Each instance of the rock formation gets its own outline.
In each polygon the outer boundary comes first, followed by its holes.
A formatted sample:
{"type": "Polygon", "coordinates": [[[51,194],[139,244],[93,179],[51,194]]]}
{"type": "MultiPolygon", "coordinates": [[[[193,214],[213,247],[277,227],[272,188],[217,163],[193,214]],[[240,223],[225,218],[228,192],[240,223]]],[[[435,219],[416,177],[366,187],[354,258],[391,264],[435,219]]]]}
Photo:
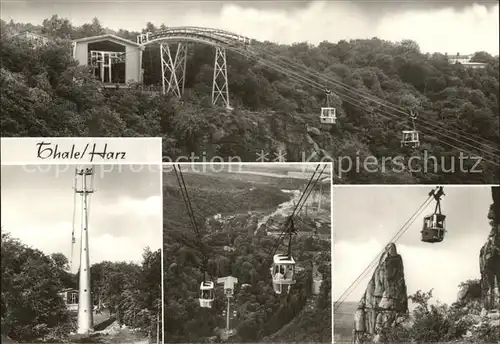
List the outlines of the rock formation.
{"type": "Polygon", "coordinates": [[[395,326],[408,312],[408,301],[402,257],[398,253],[394,243],[390,243],[386,248],[359,304],[355,315],[354,326],[354,335],[355,341],[359,343],[363,337],[368,337],[375,342],[379,340],[384,328],[395,326]]]}
{"type": "Polygon", "coordinates": [[[500,187],[492,187],[493,204],[490,206],[490,210],[488,216],[492,227],[486,243],[482,247],[480,251],[481,292],[482,295],[483,307],[487,310],[500,308],[500,295],[499,291],[500,285],[500,187]]]}
{"type": "Polygon", "coordinates": [[[456,302],[458,306],[471,306],[471,304],[478,305],[480,304],[482,291],[481,286],[480,280],[470,280],[465,283],[459,286],[459,291],[457,295],[457,300],[456,302]]]}

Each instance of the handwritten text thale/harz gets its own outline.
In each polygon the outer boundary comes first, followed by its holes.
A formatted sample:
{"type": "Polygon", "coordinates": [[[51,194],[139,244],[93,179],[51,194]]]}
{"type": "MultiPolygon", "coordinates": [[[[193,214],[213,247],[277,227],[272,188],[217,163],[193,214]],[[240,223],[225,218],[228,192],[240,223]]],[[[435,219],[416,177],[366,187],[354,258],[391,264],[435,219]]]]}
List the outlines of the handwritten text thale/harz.
{"type": "Polygon", "coordinates": [[[43,142],[43,141],[36,144],[38,148],[37,157],[44,160],[47,159],[60,160],[68,160],[77,159],[82,160],[86,157],[89,157],[89,161],[92,162],[99,156],[102,160],[126,160],[126,152],[116,152],[108,150],[108,144],[106,143],[99,145],[96,143],[88,143],[81,147],[81,150],[75,143],[69,148],[63,148],[58,144],[53,144],[50,142],[43,142]]]}

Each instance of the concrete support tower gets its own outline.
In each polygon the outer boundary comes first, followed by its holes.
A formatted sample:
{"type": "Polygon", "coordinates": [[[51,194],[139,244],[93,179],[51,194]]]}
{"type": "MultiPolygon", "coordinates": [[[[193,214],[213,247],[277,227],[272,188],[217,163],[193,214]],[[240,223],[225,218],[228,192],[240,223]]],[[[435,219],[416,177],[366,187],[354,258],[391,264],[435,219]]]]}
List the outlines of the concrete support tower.
{"type": "Polygon", "coordinates": [[[77,177],[80,182],[80,189],[76,188],[74,191],[82,196],[81,208],[81,240],[80,261],[79,284],[78,317],[78,323],[77,334],[89,334],[93,329],[93,311],[90,284],[90,270],[89,255],[88,232],[89,206],[90,195],[94,192],[93,187],[93,177],[94,173],[93,168],[81,168],[76,170],[77,177]]]}

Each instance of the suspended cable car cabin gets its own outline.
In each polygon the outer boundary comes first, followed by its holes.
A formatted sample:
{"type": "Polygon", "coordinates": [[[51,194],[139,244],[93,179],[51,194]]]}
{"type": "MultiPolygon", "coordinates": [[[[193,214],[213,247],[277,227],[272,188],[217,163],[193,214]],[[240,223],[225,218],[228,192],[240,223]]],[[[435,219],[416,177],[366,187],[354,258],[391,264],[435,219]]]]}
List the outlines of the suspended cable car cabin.
{"type": "Polygon", "coordinates": [[[413,128],[412,130],[406,130],[402,131],[402,134],[401,147],[405,146],[406,147],[417,148],[420,146],[419,133],[416,129],[415,120],[417,116],[413,111],[410,111],[410,116],[412,120],[412,124],[413,128]]]}
{"type": "Polygon", "coordinates": [[[424,221],[423,230],[421,231],[422,237],[422,242],[433,243],[442,242],[446,231],[445,226],[445,220],[446,216],[442,214],[432,214],[424,217],[424,221]]]}
{"type": "Polygon", "coordinates": [[[273,264],[271,268],[271,272],[272,278],[273,288],[276,294],[288,293],[292,284],[295,284],[295,262],[293,258],[283,254],[277,254],[273,256],[273,264]]]}
{"type": "Polygon", "coordinates": [[[434,213],[429,215],[425,216],[423,222],[423,228],[421,232],[421,241],[428,243],[438,243],[443,241],[446,231],[446,227],[445,223],[446,217],[445,215],[441,213],[440,198],[444,194],[441,186],[437,191],[433,190],[430,194],[432,196],[436,199],[436,205],[434,213]]]}
{"type": "Polygon", "coordinates": [[[330,101],[331,91],[329,90],[325,90],[327,103],[326,106],[321,108],[320,120],[321,124],[335,124],[336,122],[336,108],[330,106],[330,101]]]}
{"type": "Polygon", "coordinates": [[[331,107],[324,107],[322,108],[321,109],[321,114],[320,118],[321,124],[335,124],[336,122],[336,109],[331,107]]]}
{"type": "Polygon", "coordinates": [[[211,308],[214,300],[214,283],[210,281],[206,281],[201,283],[200,288],[200,297],[199,301],[200,303],[200,307],[207,308],[211,308]]]}
{"type": "Polygon", "coordinates": [[[292,255],[292,238],[294,234],[297,234],[297,230],[294,225],[294,217],[301,212],[302,208],[306,203],[307,199],[319,180],[326,166],[318,174],[316,182],[312,183],[320,166],[319,163],[301,196],[299,200],[295,205],[293,212],[287,219],[283,231],[278,238],[277,243],[274,245],[273,262],[270,268],[273,288],[275,293],[279,295],[284,293],[288,294],[292,285],[296,283],[295,276],[295,261],[292,255]],[[279,247],[280,241],[283,235],[289,235],[287,254],[276,254],[276,251],[279,247]]]}
{"type": "Polygon", "coordinates": [[[418,132],[414,130],[409,130],[411,131],[402,131],[402,135],[401,146],[409,147],[414,148],[418,148],[420,145],[419,134],[418,132]]]}

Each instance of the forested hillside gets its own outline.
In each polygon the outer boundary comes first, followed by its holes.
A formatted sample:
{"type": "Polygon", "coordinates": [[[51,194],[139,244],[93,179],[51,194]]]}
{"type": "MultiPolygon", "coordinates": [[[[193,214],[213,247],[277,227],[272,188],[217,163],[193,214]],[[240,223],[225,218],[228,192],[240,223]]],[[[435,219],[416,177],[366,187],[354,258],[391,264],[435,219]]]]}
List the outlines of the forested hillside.
{"type": "MultiPolygon", "coordinates": [[[[486,161],[497,161],[499,134],[498,125],[499,59],[484,52],[477,52],[472,61],[487,63],[485,69],[467,69],[460,65],[451,65],[444,54],[421,54],[417,42],[405,41],[393,43],[374,38],[370,39],[322,43],[315,47],[302,42],[291,46],[254,42],[255,48],[291,60],[354,89],[355,93],[333,88],[333,104],[337,109],[337,124],[328,128],[320,126],[319,111],[326,103],[324,91],[313,88],[306,82],[294,81],[288,76],[268,68],[266,64],[228,51],[228,77],[232,111],[212,106],[210,97],[213,72],[213,48],[201,45],[191,46],[188,57],[185,92],[181,100],[165,96],[155,96],[138,86],[126,91],[105,90],[71,59],[69,40],[112,31],[102,27],[97,19],[80,27],[72,26],[68,20],[55,16],[38,26],[2,21],[1,58],[2,136],[159,136],[164,138],[164,155],[174,159],[179,156],[202,155],[228,158],[238,156],[244,161],[256,161],[256,154],[262,150],[269,153],[286,152],[286,161],[316,160],[325,156],[333,157],[339,170],[339,157],[350,157],[352,162],[374,155],[378,161],[369,160],[368,167],[343,173],[337,182],[378,183],[388,182],[399,183],[496,183],[497,164],[486,161]],[[401,131],[412,125],[409,117],[382,107],[376,102],[363,100],[361,93],[370,95],[404,109],[414,109],[419,113],[416,123],[422,145],[417,149],[400,147],[401,131]],[[39,32],[53,38],[47,45],[34,49],[29,42],[16,38],[15,34],[24,30],[39,32]],[[471,173],[475,160],[465,160],[460,171],[459,154],[462,150],[465,156],[478,155],[486,159],[471,173]],[[436,160],[411,162],[411,172],[407,160],[412,157],[436,156],[436,160]],[[405,167],[390,159],[398,156],[405,162],[405,167]]],[[[160,55],[158,45],[150,45],[143,54],[144,81],[146,85],[158,85],[161,79],[160,55]]],[[[121,30],[115,34],[134,41],[138,33],[121,30]]],[[[155,31],[155,26],[149,23],[144,31],[155,31]]]]}
{"type": "MultiPolygon", "coordinates": [[[[226,340],[230,342],[244,342],[273,341],[331,343],[331,242],[310,236],[293,238],[293,255],[301,268],[289,295],[276,295],[273,290],[269,268],[273,260],[269,253],[277,239],[266,234],[262,227],[258,231],[258,221],[280,204],[289,200],[290,196],[274,186],[257,185],[252,191],[249,187],[250,182],[192,174],[185,174],[186,185],[200,232],[203,248],[198,244],[187,214],[183,200],[173,172],[164,175],[164,237],[165,343],[192,343],[221,341],[226,323],[223,313],[227,305],[222,285],[216,287],[213,308],[201,308],[198,303],[200,282],[202,278],[202,249],[209,255],[207,272],[211,279],[227,276],[239,278],[231,304],[231,328],[236,329],[236,334],[226,340]],[[312,295],[313,262],[324,278],[318,295],[312,295]],[[290,337],[289,331],[279,332],[291,322],[295,324],[294,330],[301,334],[295,338],[290,337]],[[218,214],[223,216],[218,220],[212,217],[218,214]]],[[[299,231],[307,230],[308,218],[302,217],[295,225],[299,231]]],[[[301,181],[303,188],[307,181],[301,181]]]]}
{"type": "MultiPolygon", "coordinates": [[[[59,293],[66,288],[78,289],[78,274],[68,273],[68,259],[61,253],[47,255],[37,249],[29,247],[7,233],[2,233],[1,244],[1,272],[2,280],[1,305],[2,335],[20,342],[66,343],[71,332],[76,332],[76,314],[69,312],[63,299],[59,293]]],[[[152,252],[147,247],[144,251],[142,266],[123,262],[101,262],[91,266],[91,283],[93,303],[103,311],[109,313],[119,324],[138,329],[138,335],[144,338],[156,336],[156,318],[161,306],[161,257],[160,250],[152,252]]],[[[101,343],[98,335],[91,339],[85,338],[84,342],[101,343]]]]}

